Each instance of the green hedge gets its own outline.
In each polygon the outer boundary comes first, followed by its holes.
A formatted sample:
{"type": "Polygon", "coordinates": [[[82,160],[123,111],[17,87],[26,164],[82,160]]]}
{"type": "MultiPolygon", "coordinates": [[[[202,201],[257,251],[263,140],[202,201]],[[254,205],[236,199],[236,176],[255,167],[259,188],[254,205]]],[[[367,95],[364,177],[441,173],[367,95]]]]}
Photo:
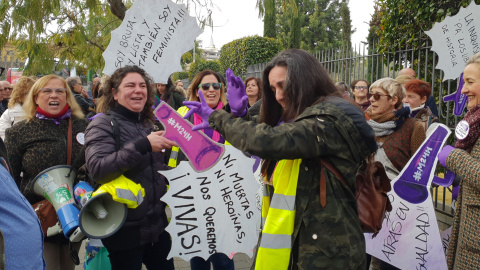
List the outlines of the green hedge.
{"type": "Polygon", "coordinates": [[[218,60],[212,61],[206,61],[202,59],[191,64],[188,73],[188,77],[190,81],[194,78],[195,75],[204,70],[208,69],[213,70],[217,72],[221,72],[220,64],[218,60]]]}
{"type": "Polygon", "coordinates": [[[282,45],[277,39],[257,36],[251,36],[235,40],[222,46],[220,53],[220,66],[223,73],[229,68],[238,76],[245,74],[247,70],[247,66],[270,61],[276,54],[282,50],[282,45]]]}
{"type": "Polygon", "coordinates": [[[173,77],[174,77],[174,81],[179,80],[188,79],[189,77],[189,73],[185,71],[181,71],[183,72],[176,72],[173,77]]]}

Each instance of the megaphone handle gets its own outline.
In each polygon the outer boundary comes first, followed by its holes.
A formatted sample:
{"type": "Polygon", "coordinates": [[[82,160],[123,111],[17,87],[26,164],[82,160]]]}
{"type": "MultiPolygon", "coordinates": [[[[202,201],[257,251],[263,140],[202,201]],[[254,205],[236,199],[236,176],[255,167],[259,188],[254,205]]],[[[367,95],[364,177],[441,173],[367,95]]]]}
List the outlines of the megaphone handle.
{"type": "Polygon", "coordinates": [[[91,212],[93,212],[97,219],[104,219],[108,214],[107,210],[104,207],[98,200],[96,200],[91,202],[91,208],[92,206],[91,212]]]}
{"type": "Polygon", "coordinates": [[[78,256],[78,251],[73,248],[72,243],[73,242],[69,241],[69,246],[70,254],[71,258],[75,265],[79,265],[80,264],[80,260],[78,256]]]}

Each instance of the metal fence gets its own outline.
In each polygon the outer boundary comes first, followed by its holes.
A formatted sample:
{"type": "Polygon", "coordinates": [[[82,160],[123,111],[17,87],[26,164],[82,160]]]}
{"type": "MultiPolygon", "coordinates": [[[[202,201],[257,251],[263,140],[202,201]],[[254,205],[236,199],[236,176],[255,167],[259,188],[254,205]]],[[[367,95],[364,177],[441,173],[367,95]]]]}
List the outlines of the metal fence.
{"type": "MultiPolygon", "coordinates": [[[[440,121],[453,129],[461,118],[453,115],[453,104],[443,102],[443,97],[453,93],[457,90],[458,80],[449,80],[443,81],[443,71],[434,68],[438,62],[438,57],[436,53],[431,50],[431,45],[427,43],[426,45],[420,48],[404,48],[396,51],[388,52],[379,52],[376,44],[370,44],[363,43],[355,45],[352,49],[340,48],[327,50],[314,53],[319,62],[326,68],[334,82],[345,82],[348,86],[353,80],[360,79],[364,79],[371,83],[381,78],[386,77],[396,78],[400,70],[407,67],[411,68],[415,70],[418,78],[432,84],[432,94],[436,100],[440,121]]],[[[436,211],[451,217],[453,214],[453,210],[450,205],[451,192],[451,188],[436,187],[432,189],[432,194],[436,211]]],[[[253,76],[262,78],[262,72],[267,63],[263,63],[248,66],[245,77],[253,76]]]]}

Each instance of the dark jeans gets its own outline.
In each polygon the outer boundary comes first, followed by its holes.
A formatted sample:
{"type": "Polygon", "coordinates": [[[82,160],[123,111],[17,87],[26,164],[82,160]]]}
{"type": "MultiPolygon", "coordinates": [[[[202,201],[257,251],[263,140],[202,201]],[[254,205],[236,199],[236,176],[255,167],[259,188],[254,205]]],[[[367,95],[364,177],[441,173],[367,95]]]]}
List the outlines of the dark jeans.
{"type": "Polygon", "coordinates": [[[127,250],[115,250],[111,251],[107,249],[109,253],[110,262],[113,270],[141,270],[142,266],[142,263],[145,264],[146,268],[150,270],[155,270],[159,269],[164,270],[174,270],[173,258],[169,260],[166,259],[171,248],[171,241],[170,236],[165,230],[159,237],[159,241],[153,244],[147,244],[141,247],[127,250]]]}
{"type": "Polygon", "coordinates": [[[191,270],[210,270],[210,263],[212,263],[213,267],[214,270],[234,270],[234,263],[233,258],[231,261],[225,254],[221,253],[217,253],[210,256],[207,261],[203,260],[201,257],[195,257],[190,260],[190,262],[191,270]]]}

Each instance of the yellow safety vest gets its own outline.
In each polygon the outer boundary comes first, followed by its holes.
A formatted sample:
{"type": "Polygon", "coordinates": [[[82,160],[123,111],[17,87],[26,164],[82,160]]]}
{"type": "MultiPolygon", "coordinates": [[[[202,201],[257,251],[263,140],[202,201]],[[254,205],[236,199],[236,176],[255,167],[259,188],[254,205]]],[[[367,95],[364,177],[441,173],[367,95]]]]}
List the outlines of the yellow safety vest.
{"type": "Polygon", "coordinates": [[[274,269],[278,270],[287,269],[289,265],[292,243],[292,235],[294,230],[295,210],[295,200],[301,159],[294,160],[282,160],[278,162],[273,174],[273,181],[274,193],[271,201],[265,187],[262,205],[262,216],[263,224],[261,241],[257,252],[255,269],[274,269]]]}
{"type": "Polygon", "coordinates": [[[128,208],[135,208],[142,203],[145,195],[145,190],[141,185],[136,183],[122,175],[121,176],[111,181],[100,186],[100,188],[93,193],[92,196],[95,196],[100,194],[107,193],[111,194],[113,200],[122,203],[126,204],[128,208]]]}
{"type": "MultiPolygon", "coordinates": [[[[178,165],[177,160],[178,160],[179,150],[180,150],[179,147],[174,146],[171,148],[171,152],[170,157],[168,162],[168,166],[174,168],[178,165]]],[[[189,110],[189,108],[185,106],[181,107],[176,111],[183,117],[189,110]]],[[[226,141],[225,141],[224,145],[232,145],[226,141]]]]}

